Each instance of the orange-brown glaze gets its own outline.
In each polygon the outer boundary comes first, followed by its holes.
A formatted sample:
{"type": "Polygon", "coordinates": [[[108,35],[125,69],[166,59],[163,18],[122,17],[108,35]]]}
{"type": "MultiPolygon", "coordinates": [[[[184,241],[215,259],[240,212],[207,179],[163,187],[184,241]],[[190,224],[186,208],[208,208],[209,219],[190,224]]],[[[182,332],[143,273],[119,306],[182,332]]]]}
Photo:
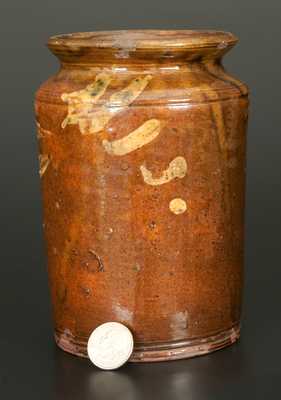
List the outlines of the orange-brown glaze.
{"type": "Polygon", "coordinates": [[[237,41],[230,33],[210,31],[119,31],[62,35],[49,39],[49,47],[61,62],[61,70],[41,86],[36,94],[36,114],[41,165],[40,171],[44,206],[44,227],[47,246],[49,278],[54,315],[56,341],[61,348],[85,357],[88,337],[96,326],[106,321],[118,321],[129,327],[134,334],[135,346],[131,361],[153,361],[188,357],[206,353],[233,343],[239,336],[243,256],[245,161],[245,139],[248,104],[246,86],[226,73],[221,64],[221,58],[237,41]]]}

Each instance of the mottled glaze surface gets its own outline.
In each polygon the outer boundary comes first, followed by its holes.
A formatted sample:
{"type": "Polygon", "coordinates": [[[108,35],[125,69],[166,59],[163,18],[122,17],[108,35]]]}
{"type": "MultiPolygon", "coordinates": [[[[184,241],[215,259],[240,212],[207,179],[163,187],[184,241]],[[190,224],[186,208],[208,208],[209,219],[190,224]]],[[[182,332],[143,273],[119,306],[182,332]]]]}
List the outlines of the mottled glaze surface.
{"type": "Polygon", "coordinates": [[[58,73],[42,84],[36,95],[36,115],[40,153],[39,157],[44,209],[44,229],[47,246],[49,279],[53,306],[56,342],[62,349],[86,357],[86,344],[92,329],[105,322],[118,321],[129,327],[134,335],[135,347],[131,361],[155,361],[188,357],[203,354],[233,343],[239,336],[243,259],[243,226],[245,171],[245,134],[248,110],[247,87],[226,73],[221,64],[221,58],[237,41],[233,34],[213,31],[119,31],[111,32],[81,33],[52,37],[47,45],[62,63],[58,73]]]}

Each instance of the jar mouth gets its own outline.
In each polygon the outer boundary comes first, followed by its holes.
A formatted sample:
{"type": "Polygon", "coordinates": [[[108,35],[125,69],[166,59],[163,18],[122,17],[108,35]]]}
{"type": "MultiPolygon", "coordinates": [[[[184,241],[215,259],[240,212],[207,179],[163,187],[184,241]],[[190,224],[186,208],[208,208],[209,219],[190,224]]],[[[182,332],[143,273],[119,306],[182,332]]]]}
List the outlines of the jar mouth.
{"type": "Polygon", "coordinates": [[[85,59],[88,55],[91,59],[91,54],[96,56],[102,53],[109,55],[110,53],[115,59],[130,58],[141,58],[144,53],[148,53],[146,57],[176,58],[184,55],[188,55],[202,52],[202,55],[214,53],[214,49],[217,54],[224,53],[236,43],[238,39],[230,32],[211,30],[117,30],[113,31],[80,32],[51,36],[48,42],[48,48],[63,61],[69,61],[70,55],[85,59]]]}
{"type": "Polygon", "coordinates": [[[184,48],[205,47],[221,45],[221,46],[235,44],[238,40],[232,33],[228,32],[212,30],[118,30],[114,31],[81,32],[57,35],[50,37],[48,44],[52,46],[57,46],[61,45],[70,47],[77,46],[82,47],[115,48],[126,48],[131,47],[137,49],[146,49],[163,47],[184,48]]]}

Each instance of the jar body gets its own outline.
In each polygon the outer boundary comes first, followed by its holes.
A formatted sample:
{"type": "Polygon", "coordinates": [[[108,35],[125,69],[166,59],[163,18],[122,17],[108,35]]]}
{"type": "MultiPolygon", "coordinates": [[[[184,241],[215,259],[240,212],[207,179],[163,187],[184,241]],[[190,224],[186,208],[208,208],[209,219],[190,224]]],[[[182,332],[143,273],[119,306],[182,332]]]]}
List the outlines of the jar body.
{"type": "Polygon", "coordinates": [[[36,112],[40,153],[40,170],[43,198],[44,226],[47,248],[48,268],[57,344],[65,350],[78,355],[87,356],[87,340],[93,329],[104,322],[117,321],[129,327],[134,334],[135,346],[131,361],[154,361],[189,357],[209,352],[232,343],[239,337],[243,259],[243,231],[245,168],[245,134],[247,118],[247,90],[244,85],[227,75],[218,62],[211,61],[205,62],[166,63],[141,65],[127,63],[121,67],[110,63],[63,65],[59,73],[41,86],[36,97],[36,112]]]}

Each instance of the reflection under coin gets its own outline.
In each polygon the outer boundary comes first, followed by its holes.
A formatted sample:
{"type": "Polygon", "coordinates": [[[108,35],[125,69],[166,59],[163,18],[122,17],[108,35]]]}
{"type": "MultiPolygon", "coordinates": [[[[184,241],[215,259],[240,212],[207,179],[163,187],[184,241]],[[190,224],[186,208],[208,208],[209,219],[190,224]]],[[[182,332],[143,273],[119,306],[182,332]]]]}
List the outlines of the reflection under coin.
{"type": "Polygon", "coordinates": [[[93,400],[97,399],[102,400],[143,400],[138,388],[135,384],[140,380],[134,378],[129,375],[134,369],[134,365],[126,365],[121,372],[111,371],[102,371],[92,365],[90,360],[81,358],[65,353],[59,349],[55,349],[55,376],[54,399],[59,400],[74,399],[93,400]],[[128,375],[126,371],[128,370],[128,375]]]}
{"type": "Polygon", "coordinates": [[[106,400],[110,399],[119,400],[130,400],[141,399],[140,393],[137,393],[137,389],[134,385],[133,380],[129,376],[122,372],[104,371],[98,371],[90,376],[89,382],[89,392],[94,396],[101,400],[106,400]]]}

